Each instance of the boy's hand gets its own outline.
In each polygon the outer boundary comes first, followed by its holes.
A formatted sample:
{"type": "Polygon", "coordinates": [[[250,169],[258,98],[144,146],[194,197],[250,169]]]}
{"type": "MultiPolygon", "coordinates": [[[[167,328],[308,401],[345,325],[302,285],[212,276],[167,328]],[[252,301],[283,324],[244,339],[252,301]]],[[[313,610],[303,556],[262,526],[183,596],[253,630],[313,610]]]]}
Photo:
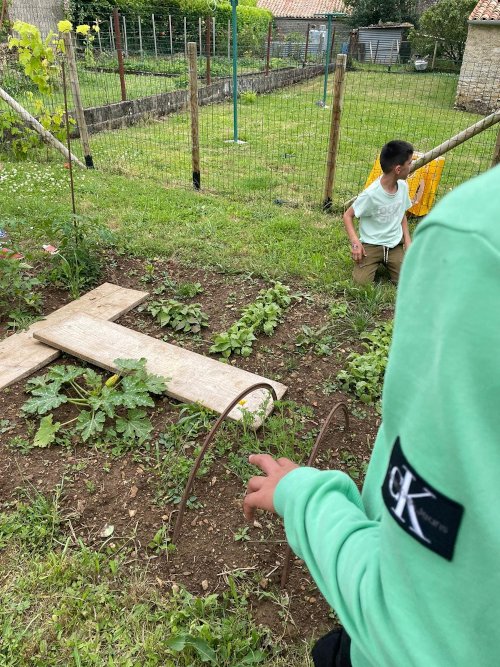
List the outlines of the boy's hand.
{"type": "Polygon", "coordinates": [[[273,497],[276,488],[280,480],[287,474],[299,466],[286,458],[281,458],[276,460],[268,454],[249,455],[249,462],[262,470],[266,476],[256,476],[251,478],[248,483],[247,490],[243,505],[243,509],[245,517],[249,522],[253,521],[256,508],[264,509],[270,511],[274,511],[273,497]]]}
{"type": "Polygon", "coordinates": [[[356,262],[360,262],[365,256],[366,258],[366,253],[362,244],[360,241],[351,243],[351,253],[352,259],[356,262]]]}

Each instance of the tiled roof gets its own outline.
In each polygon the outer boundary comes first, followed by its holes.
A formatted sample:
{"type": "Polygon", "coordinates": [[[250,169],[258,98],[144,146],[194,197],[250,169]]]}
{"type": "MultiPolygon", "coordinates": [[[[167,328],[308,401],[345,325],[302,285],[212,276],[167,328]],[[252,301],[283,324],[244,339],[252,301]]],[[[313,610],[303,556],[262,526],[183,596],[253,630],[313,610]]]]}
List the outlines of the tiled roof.
{"type": "Polygon", "coordinates": [[[500,21],[500,0],[479,0],[479,1],[469,17],[469,21],[500,21]]]}
{"type": "Polygon", "coordinates": [[[343,13],[347,13],[343,0],[258,0],[257,6],[269,10],[276,18],[319,18],[314,15],[323,15],[334,12],[343,13]]]}

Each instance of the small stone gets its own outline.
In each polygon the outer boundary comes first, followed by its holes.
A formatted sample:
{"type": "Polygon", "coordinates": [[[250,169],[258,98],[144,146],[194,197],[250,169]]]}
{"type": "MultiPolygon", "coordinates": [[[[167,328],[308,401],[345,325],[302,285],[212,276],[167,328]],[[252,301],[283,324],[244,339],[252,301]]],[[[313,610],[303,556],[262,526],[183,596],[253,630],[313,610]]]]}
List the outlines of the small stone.
{"type": "Polygon", "coordinates": [[[168,515],[162,515],[162,517],[161,517],[163,521],[169,520],[168,519],[168,515]]]}
{"type": "Polygon", "coordinates": [[[259,581],[259,585],[262,589],[266,590],[269,584],[269,580],[266,578],[264,577],[259,581]]]}
{"type": "Polygon", "coordinates": [[[137,512],[138,511],[134,509],[130,509],[129,511],[129,515],[132,519],[136,514],[137,512]]]}
{"type": "Polygon", "coordinates": [[[134,485],[133,485],[130,490],[129,497],[131,498],[135,498],[138,492],[138,487],[134,485]]]}
{"type": "Polygon", "coordinates": [[[256,528],[260,529],[262,528],[262,524],[259,521],[255,520],[254,519],[253,526],[256,528]]]}
{"type": "Polygon", "coordinates": [[[204,591],[208,590],[209,585],[208,580],[204,580],[201,582],[201,586],[204,591]]]}

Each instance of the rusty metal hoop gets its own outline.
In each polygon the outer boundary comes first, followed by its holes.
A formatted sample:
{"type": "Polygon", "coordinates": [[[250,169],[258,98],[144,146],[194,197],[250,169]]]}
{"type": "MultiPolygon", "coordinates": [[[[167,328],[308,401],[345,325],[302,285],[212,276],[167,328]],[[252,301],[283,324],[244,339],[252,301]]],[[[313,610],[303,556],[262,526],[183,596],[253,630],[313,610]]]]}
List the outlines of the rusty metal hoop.
{"type": "Polygon", "coordinates": [[[191,470],[179,507],[179,511],[173,533],[172,542],[176,544],[181,530],[184,514],[188,498],[194,483],[194,479],[208,448],[220,426],[232,409],[246,396],[250,393],[258,389],[268,389],[274,401],[278,401],[276,392],[274,388],[271,384],[265,382],[261,382],[253,385],[241,392],[226,408],[217,420],[206,438],[195,462],[191,470]]]}
{"type": "MultiPolygon", "coordinates": [[[[312,466],[315,460],[324,437],[329,426],[334,417],[339,410],[343,411],[346,431],[349,429],[349,415],[347,405],[343,402],[337,402],[328,415],[323,424],[310,455],[307,465],[312,466]]],[[[287,546],[285,554],[285,559],[281,579],[281,588],[284,588],[288,582],[290,566],[290,560],[292,553],[290,546],[287,546]]]]}

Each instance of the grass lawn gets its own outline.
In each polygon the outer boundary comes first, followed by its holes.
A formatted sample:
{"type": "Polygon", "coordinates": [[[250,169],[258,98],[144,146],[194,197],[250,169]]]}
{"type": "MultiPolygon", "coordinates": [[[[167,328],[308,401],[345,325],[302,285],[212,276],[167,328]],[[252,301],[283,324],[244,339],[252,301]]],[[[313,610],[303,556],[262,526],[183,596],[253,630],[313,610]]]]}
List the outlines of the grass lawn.
{"type": "MultiPolygon", "coordinates": [[[[350,259],[341,221],[318,211],[289,209],[269,202],[240,201],[211,194],[201,194],[181,189],[169,189],[155,181],[137,179],[132,182],[124,176],[102,174],[97,171],[74,170],[77,211],[116,231],[129,252],[144,256],[174,257],[180,261],[232,270],[249,271],[276,277],[292,275],[323,287],[348,277],[350,259]]],[[[68,171],[55,164],[26,163],[20,164],[4,163],[0,185],[3,197],[3,216],[21,221],[19,232],[25,239],[37,238],[38,245],[51,241],[43,238],[43,228],[50,219],[67,216],[70,211],[68,171]]]]}
{"type": "MultiPolygon", "coordinates": [[[[323,195],[331,112],[316,105],[323,95],[323,79],[319,77],[308,82],[257,97],[253,102],[243,97],[239,105],[239,138],[247,143],[239,145],[229,142],[233,137],[233,109],[229,101],[200,109],[200,142],[202,187],[210,191],[246,198],[277,199],[295,204],[320,204],[323,195]]],[[[480,116],[453,109],[457,78],[454,74],[425,73],[399,73],[352,71],[347,76],[334,200],[337,205],[360,191],[382,145],[391,138],[403,138],[412,142],[418,151],[427,151],[477,121],[480,116]]],[[[165,184],[189,185],[191,177],[191,140],[189,114],[185,112],[123,130],[95,135],[92,139],[95,162],[114,172],[132,176],[149,176],[165,184]]],[[[492,156],[496,133],[493,127],[448,153],[438,196],[442,196],[447,190],[488,167],[492,156]]]]}

